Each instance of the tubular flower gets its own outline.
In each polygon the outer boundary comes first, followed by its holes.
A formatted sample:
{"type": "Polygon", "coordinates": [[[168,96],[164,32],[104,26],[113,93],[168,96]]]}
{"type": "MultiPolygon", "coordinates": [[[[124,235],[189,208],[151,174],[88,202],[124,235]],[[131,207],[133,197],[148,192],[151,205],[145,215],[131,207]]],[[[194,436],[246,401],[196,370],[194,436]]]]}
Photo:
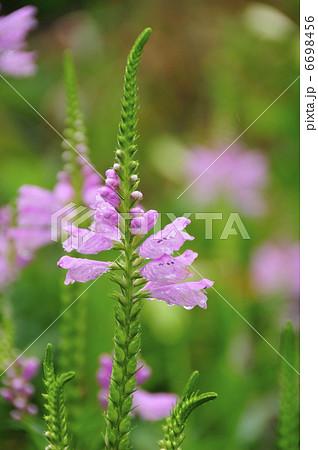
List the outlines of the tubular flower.
{"type": "MultiPolygon", "coordinates": [[[[178,397],[174,394],[168,393],[151,393],[139,388],[133,395],[133,405],[134,409],[133,413],[140,416],[143,420],[150,421],[155,421],[160,420],[168,416],[175,405],[178,397]]],[[[108,403],[107,398],[109,394],[109,387],[112,370],[112,360],[110,355],[104,354],[99,358],[100,366],[97,372],[97,380],[101,389],[98,393],[98,398],[101,405],[104,410],[107,410],[108,403]]],[[[137,371],[136,375],[138,387],[148,380],[151,375],[151,370],[149,366],[145,365],[142,360],[138,360],[137,371]]]]}
{"type": "MultiPolygon", "coordinates": [[[[192,222],[184,217],[179,217],[169,224],[162,230],[150,236],[138,247],[137,252],[141,258],[152,259],[138,271],[144,279],[149,281],[143,289],[149,291],[150,297],[165,301],[170,305],[176,304],[190,310],[197,305],[206,309],[206,297],[204,290],[212,286],[213,282],[204,278],[200,281],[180,283],[193,275],[188,268],[199,255],[190,249],[178,256],[172,256],[173,252],[178,252],[185,241],[195,239],[183,229],[192,222]]],[[[80,229],[71,224],[67,230],[71,235],[63,244],[63,248],[68,252],[74,250],[83,254],[96,254],[102,251],[110,249],[121,240],[119,228],[123,221],[116,209],[120,204],[120,198],[115,190],[121,185],[116,169],[108,169],[106,173],[105,186],[98,189],[93,207],[94,211],[94,220],[89,229],[80,229]]],[[[96,278],[110,269],[111,263],[99,262],[95,260],[62,257],[58,263],[59,267],[69,269],[66,279],[65,284],[73,283],[74,281],[83,282],[96,278]]],[[[131,233],[142,239],[156,223],[158,216],[158,212],[154,210],[145,211],[142,207],[136,206],[130,210],[131,223],[130,221],[131,233]]]]}
{"type": "Polygon", "coordinates": [[[75,258],[67,256],[63,256],[58,263],[58,267],[60,267],[68,270],[65,281],[65,284],[73,284],[75,281],[80,282],[86,282],[95,279],[99,276],[108,271],[111,263],[87,259],[79,258],[75,258]]]}
{"type": "Polygon", "coordinates": [[[20,357],[13,366],[8,369],[3,380],[4,386],[0,391],[2,398],[13,405],[15,409],[12,410],[10,414],[13,419],[17,420],[21,420],[24,414],[33,415],[37,413],[37,408],[35,404],[30,403],[30,399],[34,393],[34,387],[30,381],[35,377],[38,372],[39,366],[39,362],[37,358],[33,357],[25,359],[20,357]]]}
{"type": "Polygon", "coordinates": [[[22,50],[27,46],[25,41],[27,34],[38,24],[35,18],[36,8],[32,6],[26,6],[19,9],[6,16],[0,16],[0,71],[8,75],[19,77],[26,77],[34,74],[36,70],[35,61],[35,52],[30,52],[22,50]]]}

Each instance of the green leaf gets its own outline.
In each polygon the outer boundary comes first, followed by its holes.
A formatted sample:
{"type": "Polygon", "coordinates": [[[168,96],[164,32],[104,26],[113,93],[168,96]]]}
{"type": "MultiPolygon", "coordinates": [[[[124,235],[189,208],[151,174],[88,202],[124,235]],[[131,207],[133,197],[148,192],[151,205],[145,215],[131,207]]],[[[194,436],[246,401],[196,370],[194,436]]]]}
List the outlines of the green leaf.
{"type": "Polygon", "coordinates": [[[68,427],[66,419],[66,414],[64,402],[64,384],[74,378],[75,374],[74,372],[65,373],[58,376],[55,375],[53,362],[54,356],[53,346],[48,343],[43,364],[44,372],[44,383],[46,394],[42,394],[45,401],[44,407],[48,413],[43,416],[48,428],[45,435],[50,444],[48,448],[56,450],[66,450],[70,449],[70,437],[68,431],[68,427]]]}
{"type": "Polygon", "coordinates": [[[299,449],[299,443],[300,439],[299,432],[299,375],[294,368],[297,362],[295,340],[294,332],[292,324],[288,322],[281,338],[281,352],[286,361],[282,360],[281,367],[281,400],[278,424],[278,448],[281,450],[294,450],[299,449]]]}
{"type": "Polygon", "coordinates": [[[163,426],[164,438],[158,442],[161,450],[181,450],[180,446],[184,439],[184,435],[183,433],[187,419],[193,410],[202,405],[217,398],[217,394],[212,392],[199,395],[199,393],[195,391],[195,384],[200,373],[196,370],[190,377],[185,388],[181,399],[173,409],[171,415],[167,418],[165,423],[163,426]]]}

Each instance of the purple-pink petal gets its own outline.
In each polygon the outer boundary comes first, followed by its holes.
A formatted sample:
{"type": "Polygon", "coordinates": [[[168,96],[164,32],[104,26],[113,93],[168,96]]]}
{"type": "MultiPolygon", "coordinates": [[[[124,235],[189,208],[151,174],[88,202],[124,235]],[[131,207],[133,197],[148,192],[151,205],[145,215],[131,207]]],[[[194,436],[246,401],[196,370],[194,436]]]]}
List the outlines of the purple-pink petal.
{"type": "Polygon", "coordinates": [[[69,174],[65,172],[60,172],[58,175],[58,180],[57,184],[56,184],[53,192],[55,197],[61,204],[71,202],[74,198],[74,189],[71,182],[69,174]]]}
{"type": "Polygon", "coordinates": [[[0,71],[8,75],[18,77],[26,77],[34,75],[36,71],[36,66],[35,62],[36,56],[35,52],[21,51],[15,51],[17,50],[9,51],[0,52],[0,71]]]}
{"type": "Polygon", "coordinates": [[[152,373],[152,371],[150,367],[146,365],[143,361],[139,359],[138,361],[137,368],[137,375],[136,373],[137,381],[137,385],[140,385],[144,383],[148,380],[152,373]]]}
{"type": "MultiPolygon", "coordinates": [[[[141,235],[147,234],[149,230],[153,228],[153,227],[157,221],[158,217],[158,212],[154,210],[150,210],[145,213],[138,215],[131,220],[131,230],[132,234],[143,234],[141,235]]],[[[132,214],[136,214],[134,211],[132,214]]]]}
{"type": "Polygon", "coordinates": [[[137,250],[138,254],[142,257],[155,259],[160,257],[165,254],[170,256],[174,251],[178,251],[186,240],[190,240],[195,239],[187,233],[182,230],[192,221],[184,217],[179,217],[169,224],[162,230],[155,234],[149,237],[141,244],[137,250]]]}
{"type": "Polygon", "coordinates": [[[26,6],[19,9],[6,16],[0,16],[0,51],[7,50],[19,50],[25,46],[25,39],[28,33],[37,25],[37,21],[34,16],[38,10],[33,6],[26,6]]]}
{"type": "Polygon", "coordinates": [[[21,257],[26,259],[31,258],[36,250],[41,247],[51,242],[51,233],[50,229],[42,228],[23,228],[18,227],[16,228],[11,228],[8,233],[8,236],[13,240],[15,248],[17,252],[21,257]]]}
{"type": "Polygon", "coordinates": [[[104,410],[107,410],[108,404],[107,398],[108,398],[109,393],[107,389],[103,389],[99,391],[97,395],[98,395],[98,399],[100,403],[100,404],[104,410]]]}
{"type": "Polygon", "coordinates": [[[108,237],[105,236],[105,234],[99,234],[87,229],[79,228],[73,225],[69,226],[67,231],[71,233],[71,236],[63,242],[63,247],[65,251],[70,252],[74,250],[80,253],[85,254],[96,254],[102,251],[111,249],[113,247],[114,241],[108,237]]]}
{"type": "Polygon", "coordinates": [[[105,201],[109,203],[114,207],[118,207],[120,203],[120,199],[117,193],[111,188],[107,186],[104,186],[99,189],[98,188],[98,192],[105,201]]]}
{"type": "Polygon", "coordinates": [[[148,263],[140,269],[140,274],[146,279],[150,281],[162,284],[171,284],[179,282],[185,280],[189,276],[194,276],[189,270],[187,266],[193,263],[198,254],[190,250],[188,250],[181,255],[177,257],[173,257],[169,255],[164,255],[159,258],[153,260],[148,263]]]}
{"type": "Polygon", "coordinates": [[[22,373],[24,379],[27,380],[31,380],[38,373],[39,367],[39,362],[38,358],[34,357],[31,357],[23,361],[22,366],[23,370],[22,373]]]}
{"type": "Polygon", "coordinates": [[[64,284],[71,284],[75,282],[86,282],[95,279],[104,273],[108,271],[111,264],[110,262],[105,262],[87,259],[68,257],[70,256],[64,256],[57,262],[57,266],[68,270],[64,284]]]}
{"type": "Polygon", "coordinates": [[[135,413],[139,415],[143,420],[150,421],[155,421],[160,420],[170,415],[171,409],[175,406],[177,401],[177,397],[175,394],[165,393],[151,393],[146,391],[142,389],[138,389],[134,394],[133,399],[133,405],[136,409],[135,408],[135,413]]]}
{"type": "Polygon", "coordinates": [[[158,300],[166,301],[167,304],[172,305],[176,304],[182,306],[186,309],[192,309],[195,305],[205,309],[207,308],[206,301],[207,303],[207,297],[204,292],[204,291],[215,283],[207,279],[203,279],[196,282],[189,282],[166,285],[152,282],[147,283],[145,289],[149,290],[152,298],[156,298],[158,300]]]}

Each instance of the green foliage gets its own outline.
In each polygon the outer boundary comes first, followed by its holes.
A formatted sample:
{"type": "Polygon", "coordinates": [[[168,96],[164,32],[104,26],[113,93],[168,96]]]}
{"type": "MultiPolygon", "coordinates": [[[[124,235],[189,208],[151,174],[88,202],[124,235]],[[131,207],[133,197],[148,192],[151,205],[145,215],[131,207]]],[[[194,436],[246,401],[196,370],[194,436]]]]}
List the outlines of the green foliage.
{"type": "Polygon", "coordinates": [[[79,297],[81,290],[78,285],[70,285],[66,289],[64,285],[60,295],[62,312],[65,311],[60,320],[60,339],[58,363],[59,370],[65,372],[70,367],[75,368],[77,376],[74,381],[69,387],[66,394],[66,398],[68,405],[68,411],[72,427],[72,431],[76,439],[76,423],[81,413],[80,406],[83,400],[86,391],[84,371],[86,362],[85,353],[86,327],[86,302],[85,293],[79,297]],[[76,298],[79,298],[71,307],[69,307],[76,298]]]}
{"type": "Polygon", "coordinates": [[[44,370],[44,380],[43,380],[46,392],[43,396],[45,400],[45,404],[46,414],[44,418],[46,422],[48,430],[45,434],[50,444],[47,448],[54,450],[66,450],[70,448],[70,437],[69,437],[64,400],[64,387],[65,383],[71,380],[75,376],[75,372],[70,372],[64,373],[59,376],[55,375],[53,360],[54,353],[52,344],[48,344],[47,347],[43,366],[44,370]]]}
{"type": "Polygon", "coordinates": [[[15,351],[14,350],[14,326],[12,320],[12,316],[10,308],[6,297],[0,294],[0,340],[1,344],[0,351],[0,373],[6,369],[6,365],[10,363],[14,358],[15,351]]]}
{"type": "Polygon", "coordinates": [[[163,439],[159,441],[159,446],[161,450],[181,450],[180,446],[184,439],[184,430],[186,421],[192,411],[199,406],[204,404],[217,398],[217,393],[211,393],[199,394],[199,392],[195,390],[195,384],[199,375],[199,371],[195,371],[189,379],[181,399],[173,409],[171,415],[167,418],[163,427],[164,437],[163,439]]]}
{"type": "MultiPolygon", "coordinates": [[[[63,372],[67,371],[68,367],[72,367],[76,370],[77,376],[67,392],[66,398],[68,402],[69,406],[68,410],[72,426],[76,428],[76,423],[80,413],[79,405],[82,401],[85,390],[84,374],[85,362],[86,324],[86,301],[85,294],[68,309],[72,302],[77,299],[83,290],[77,285],[68,286],[66,289],[64,285],[61,291],[61,311],[63,314],[60,321],[60,335],[61,335],[58,361],[59,365],[59,369],[63,372]]],[[[73,59],[70,52],[65,52],[64,67],[67,110],[66,125],[65,134],[67,141],[63,141],[62,145],[65,150],[62,158],[66,160],[64,169],[70,173],[75,195],[75,203],[80,204],[84,203],[81,194],[82,184],[83,178],[80,172],[81,165],[77,162],[79,157],[77,153],[80,144],[85,161],[88,161],[88,149],[86,133],[83,116],[80,105],[76,75],[73,59]]],[[[76,439],[74,428],[73,432],[76,439]]]]}
{"type": "Polygon", "coordinates": [[[80,153],[87,163],[90,160],[88,154],[89,150],[88,146],[86,128],[84,122],[84,117],[80,106],[76,74],[73,59],[70,52],[66,52],[64,62],[64,71],[67,107],[66,122],[66,127],[64,131],[65,139],[62,143],[62,146],[64,150],[63,157],[66,163],[64,170],[70,172],[76,198],[75,199],[75,203],[82,204],[81,192],[82,184],[82,177],[80,172],[81,166],[77,161],[80,153]]]}
{"type": "MultiPolygon", "coordinates": [[[[140,290],[144,282],[136,269],[141,266],[136,251],[138,241],[130,232],[129,220],[124,220],[122,232],[124,237],[123,244],[123,255],[116,268],[122,272],[120,277],[116,273],[111,274],[111,279],[119,285],[120,292],[116,295],[117,303],[115,310],[115,325],[113,369],[110,383],[106,424],[106,432],[105,441],[107,449],[122,450],[129,448],[131,422],[132,396],[136,386],[136,374],[138,357],[140,350],[140,318],[143,294],[140,290]]],[[[137,71],[141,58],[143,48],[151,33],[149,28],[143,31],[136,41],[128,57],[124,83],[124,93],[118,139],[119,148],[116,152],[117,172],[121,182],[119,193],[121,200],[121,212],[128,212],[137,202],[131,198],[131,193],[136,189],[138,182],[130,177],[136,174],[137,162],[133,160],[137,150],[136,141],[136,112],[137,92],[136,79],[137,71]]]]}
{"type": "MultiPolygon", "coordinates": [[[[281,450],[294,450],[299,449],[299,444],[300,440],[299,433],[299,376],[293,368],[288,365],[285,361],[282,361],[281,372],[281,400],[278,429],[278,448],[281,450]]],[[[285,359],[294,367],[297,363],[294,332],[292,324],[288,322],[282,335],[281,352],[285,359]]]]}
{"type": "Polygon", "coordinates": [[[143,49],[149,38],[151,33],[151,28],[146,28],[139,36],[134,44],[128,57],[127,62],[124,79],[124,84],[123,88],[124,92],[122,101],[121,118],[119,126],[118,143],[118,149],[116,152],[116,159],[119,164],[120,168],[118,172],[121,182],[119,193],[123,201],[121,205],[123,212],[128,212],[133,205],[130,195],[136,188],[138,184],[138,180],[131,182],[131,175],[137,175],[138,162],[133,159],[137,151],[137,147],[136,142],[137,138],[136,131],[137,121],[136,117],[137,111],[137,72],[142,55],[143,49]]]}

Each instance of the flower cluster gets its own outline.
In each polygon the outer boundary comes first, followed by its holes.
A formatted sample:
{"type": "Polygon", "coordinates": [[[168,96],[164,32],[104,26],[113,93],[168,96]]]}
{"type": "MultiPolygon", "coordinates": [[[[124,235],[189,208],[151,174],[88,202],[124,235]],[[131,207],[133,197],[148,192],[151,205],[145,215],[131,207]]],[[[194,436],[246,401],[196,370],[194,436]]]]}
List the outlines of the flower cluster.
{"type": "MultiPolygon", "coordinates": [[[[133,414],[140,416],[143,420],[150,421],[155,421],[160,420],[168,416],[178,400],[176,394],[166,393],[151,393],[140,388],[133,393],[133,414]]],[[[101,389],[98,393],[98,398],[103,409],[107,410],[108,403],[107,398],[109,394],[109,387],[113,364],[112,361],[111,356],[107,354],[101,355],[99,360],[100,366],[97,372],[97,380],[101,389]]],[[[138,362],[136,378],[138,387],[147,381],[151,375],[151,371],[150,367],[144,364],[140,359],[138,362]]]]}
{"type": "Polygon", "coordinates": [[[35,18],[36,8],[32,6],[26,6],[19,9],[6,16],[0,16],[0,71],[11,76],[22,77],[33,75],[36,69],[35,62],[35,52],[31,52],[23,50],[26,46],[25,40],[28,33],[36,26],[37,22],[35,18]]]}
{"type": "Polygon", "coordinates": [[[212,150],[208,148],[200,147],[193,148],[188,154],[186,161],[186,172],[189,180],[196,180],[191,189],[191,192],[196,202],[203,204],[211,203],[223,197],[233,205],[238,208],[245,214],[253,216],[261,215],[265,213],[267,207],[263,192],[268,183],[268,171],[266,157],[258,151],[247,151],[236,144],[223,154],[222,153],[226,146],[212,150]]]}
{"type": "Polygon", "coordinates": [[[257,292],[263,295],[273,295],[277,294],[283,296],[287,296],[298,299],[299,295],[300,283],[300,266],[299,243],[293,243],[283,242],[279,243],[271,242],[266,242],[256,249],[252,255],[251,268],[251,276],[253,285],[257,292]]]}
{"type": "Polygon", "coordinates": [[[21,356],[6,372],[6,374],[3,379],[4,387],[0,391],[2,398],[13,405],[14,409],[10,413],[11,417],[16,420],[21,420],[24,414],[33,415],[37,413],[37,406],[29,401],[34,393],[34,387],[30,381],[37,375],[39,368],[39,362],[37,358],[33,357],[24,359],[21,356]]]}
{"type": "MultiPolygon", "coordinates": [[[[140,269],[140,276],[149,281],[144,288],[150,292],[150,298],[166,301],[169,305],[176,304],[191,310],[195,305],[206,308],[206,296],[203,291],[214,284],[206,278],[196,282],[181,282],[192,275],[188,268],[199,254],[189,250],[178,256],[172,256],[174,252],[178,252],[186,240],[195,239],[183,230],[190,224],[190,220],[180,216],[162,230],[150,236],[142,242],[137,251],[140,257],[150,261],[140,269]]],[[[120,184],[117,164],[115,168],[107,170],[105,185],[97,191],[94,207],[94,221],[88,230],[71,225],[68,229],[70,236],[62,245],[67,252],[74,250],[83,254],[96,254],[102,251],[111,249],[115,244],[121,242],[121,235],[120,226],[125,218],[116,211],[120,204],[120,197],[116,191],[120,184]]],[[[96,278],[111,269],[111,263],[94,260],[64,256],[58,261],[58,266],[68,270],[65,284],[76,282],[85,282],[96,278]]],[[[154,210],[144,211],[140,206],[136,205],[129,211],[131,233],[142,239],[155,224],[158,218],[158,212],[154,210]]],[[[137,202],[143,197],[139,191],[133,191],[131,196],[137,202]]]]}
{"type": "MultiPolygon", "coordinates": [[[[58,181],[53,191],[36,186],[30,185],[23,185],[19,190],[19,194],[17,200],[17,226],[10,229],[9,234],[14,243],[16,253],[26,261],[30,261],[33,257],[36,250],[41,247],[47,244],[51,241],[51,224],[52,214],[59,210],[67,203],[73,199],[74,194],[69,174],[61,171],[58,175],[58,181]]],[[[63,214],[61,211],[61,218],[63,214]]]]}

